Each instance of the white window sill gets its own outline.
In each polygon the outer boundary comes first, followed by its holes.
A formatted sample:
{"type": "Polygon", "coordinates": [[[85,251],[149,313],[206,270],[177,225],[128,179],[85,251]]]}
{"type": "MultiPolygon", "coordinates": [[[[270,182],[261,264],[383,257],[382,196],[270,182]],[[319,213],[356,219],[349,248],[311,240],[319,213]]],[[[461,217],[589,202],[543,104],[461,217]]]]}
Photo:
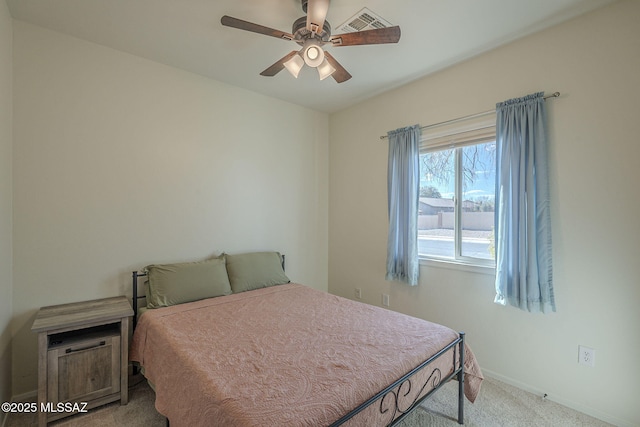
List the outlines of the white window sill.
{"type": "Polygon", "coordinates": [[[495,276],[495,266],[493,265],[472,264],[456,260],[430,258],[420,258],[420,265],[423,266],[448,269],[475,273],[495,276]]]}

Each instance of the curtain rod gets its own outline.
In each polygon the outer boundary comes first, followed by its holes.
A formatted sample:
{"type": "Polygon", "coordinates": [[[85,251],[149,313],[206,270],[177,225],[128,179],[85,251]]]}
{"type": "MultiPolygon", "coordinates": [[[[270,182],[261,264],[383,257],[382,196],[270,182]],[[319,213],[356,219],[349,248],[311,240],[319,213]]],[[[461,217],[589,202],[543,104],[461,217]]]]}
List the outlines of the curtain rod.
{"type": "MultiPolygon", "coordinates": [[[[495,109],[489,110],[482,112],[453,119],[441,122],[420,127],[421,131],[422,130],[453,123],[464,120],[467,120],[473,118],[481,117],[488,114],[495,113],[495,109]]],[[[560,96],[560,92],[555,92],[552,94],[544,97],[543,99],[554,98],[560,96]]],[[[388,134],[380,137],[380,139],[383,140],[388,138],[388,134]]]]}

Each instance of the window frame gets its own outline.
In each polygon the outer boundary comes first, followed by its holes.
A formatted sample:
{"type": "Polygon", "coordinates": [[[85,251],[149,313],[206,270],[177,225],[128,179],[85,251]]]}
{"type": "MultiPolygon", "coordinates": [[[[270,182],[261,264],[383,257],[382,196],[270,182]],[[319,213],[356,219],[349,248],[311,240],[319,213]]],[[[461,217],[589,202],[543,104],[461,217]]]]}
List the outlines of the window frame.
{"type": "Polygon", "coordinates": [[[458,120],[428,127],[423,131],[420,143],[420,154],[450,149],[454,149],[454,177],[455,181],[454,198],[454,250],[453,257],[438,256],[419,253],[420,264],[437,265],[447,268],[463,266],[465,270],[483,272],[494,271],[496,263],[494,259],[479,258],[462,255],[462,210],[461,205],[463,186],[463,147],[478,145],[496,140],[495,111],[479,117],[474,117],[463,120],[458,120]]]}

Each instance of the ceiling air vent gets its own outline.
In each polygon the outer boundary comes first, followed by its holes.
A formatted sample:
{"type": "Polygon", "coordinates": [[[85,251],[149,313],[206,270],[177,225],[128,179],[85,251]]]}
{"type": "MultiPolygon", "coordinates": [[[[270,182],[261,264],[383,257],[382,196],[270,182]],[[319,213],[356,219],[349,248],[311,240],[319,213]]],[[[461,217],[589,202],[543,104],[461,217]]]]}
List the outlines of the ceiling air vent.
{"type": "Polygon", "coordinates": [[[338,26],[336,33],[349,33],[367,30],[390,27],[392,24],[365,7],[356,14],[347,20],[342,24],[338,26]]]}

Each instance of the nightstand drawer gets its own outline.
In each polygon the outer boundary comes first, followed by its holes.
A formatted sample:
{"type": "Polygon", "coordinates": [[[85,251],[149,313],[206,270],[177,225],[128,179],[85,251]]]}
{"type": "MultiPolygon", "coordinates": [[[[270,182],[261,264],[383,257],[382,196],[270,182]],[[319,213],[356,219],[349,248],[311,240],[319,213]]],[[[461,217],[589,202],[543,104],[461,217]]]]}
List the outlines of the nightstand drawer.
{"type": "Polygon", "coordinates": [[[120,392],[120,367],[121,359],[120,338],[119,334],[94,337],[90,339],[78,340],[61,345],[50,347],[47,353],[49,370],[48,371],[48,397],[50,402],[86,402],[115,393],[120,392]]]}

